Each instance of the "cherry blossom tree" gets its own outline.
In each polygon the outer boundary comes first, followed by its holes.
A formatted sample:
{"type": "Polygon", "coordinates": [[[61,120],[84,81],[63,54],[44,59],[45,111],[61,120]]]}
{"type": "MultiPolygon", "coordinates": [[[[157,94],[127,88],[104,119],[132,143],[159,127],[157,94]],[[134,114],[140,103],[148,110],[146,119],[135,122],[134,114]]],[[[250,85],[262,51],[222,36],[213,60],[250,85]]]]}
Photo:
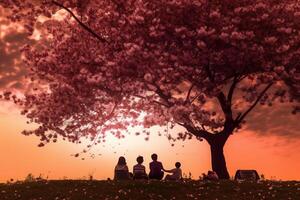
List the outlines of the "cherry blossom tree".
{"type": "Polygon", "coordinates": [[[42,1],[16,0],[2,0],[0,4],[10,13],[7,17],[24,25],[29,34],[41,33],[41,37],[37,45],[23,46],[24,61],[30,70],[30,77],[32,81],[43,86],[35,88],[23,98],[18,98],[6,92],[3,97],[7,99],[11,98],[23,108],[22,112],[30,121],[41,125],[34,131],[24,131],[25,136],[34,134],[41,138],[41,146],[48,142],[56,142],[58,137],[77,143],[83,138],[89,138],[97,143],[105,141],[105,137],[109,132],[119,138],[124,137],[130,126],[143,126],[147,133],[152,126],[171,127],[183,127],[177,130],[178,135],[168,137],[174,140],[195,138],[207,141],[211,149],[212,169],[223,179],[229,178],[223,151],[224,146],[229,137],[240,129],[249,113],[259,104],[271,106],[275,102],[291,102],[294,106],[293,114],[299,113],[300,87],[300,2],[295,0],[255,0],[251,1],[239,0],[162,0],[158,1],[136,0],[95,0],[91,1],[75,0],[46,0],[42,1]]]}

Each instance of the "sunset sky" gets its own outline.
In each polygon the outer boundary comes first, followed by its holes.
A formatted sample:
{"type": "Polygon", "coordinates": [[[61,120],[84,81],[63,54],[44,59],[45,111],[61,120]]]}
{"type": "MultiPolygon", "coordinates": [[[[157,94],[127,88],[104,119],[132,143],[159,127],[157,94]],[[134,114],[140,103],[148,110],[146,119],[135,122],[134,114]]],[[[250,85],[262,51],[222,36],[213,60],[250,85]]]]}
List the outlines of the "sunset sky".
{"type": "MultiPolygon", "coordinates": [[[[18,179],[24,179],[28,173],[32,173],[36,175],[42,174],[52,179],[60,179],[65,177],[72,178],[83,178],[92,173],[95,178],[104,179],[113,176],[113,169],[119,156],[124,155],[127,159],[130,169],[135,162],[135,158],[139,155],[145,156],[145,164],[148,168],[151,153],[156,152],[163,163],[165,168],[172,168],[176,161],[182,162],[182,168],[185,173],[191,172],[194,178],[198,178],[200,174],[210,169],[210,157],[209,146],[204,142],[200,142],[193,140],[186,142],[177,142],[173,148],[165,136],[158,137],[154,129],[149,141],[145,141],[143,136],[129,136],[123,140],[119,140],[112,138],[102,145],[96,146],[88,153],[84,155],[85,160],[81,160],[82,157],[75,158],[72,154],[80,152],[85,147],[79,145],[61,142],[54,144],[50,144],[42,148],[37,147],[38,142],[38,138],[32,136],[28,137],[19,134],[24,129],[32,127],[26,124],[26,119],[19,114],[17,108],[8,103],[1,102],[0,121],[0,150],[1,154],[0,177],[0,181],[3,182],[11,178],[18,179]],[[96,156],[93,159],[92,153],[96,156]]],[[[296,134],[290,138],[283,136],[284,132],[277,134],[268,133],[264,136],[258,131],[244,131],[232,136],[225,147],[225,152],[229,171],[232,177],[237,169],[257,169],[260,174],[264,174],[268,178],[284,179],[285,180],[300,179],[300,159],[299,155],[300,149],[300,141],[297,131],[299,131],[299,125],[293,125],[291,121],[291,127],[289,124],[281,125],[283,127],[274,126],[274,130],[284,131],[285,129],[289,129],[284,133],[291,134],[296,134]]],[[[278,121],[282,120],[282,116],[276,114],[271,121],[278,121]]],[[[271,112],[273,108],[267,110],[271,112]]]]}
{"type": "MultiPolygon", "coordinates": [[[[197,179],[200,175],[210,169],[210,150],[207,143],[193,140],[183,142],[178,140],[173,148],[166,136],[157,136],[158,128],[153,128],[149,141],[145,141],[145,136],[136,136],[132,134],[121,140],[109,137],[107,142],[94,147],[87,153],[76,158],[72,155],[80,152],[89,144],[88,140],[82,145],[68,143],[60,140],[55,144],[49,144],[42,148],[37,147],[39,139],[33,136],[27,137],[21,134],[21,130],[33,128],[33,124],[26,124],[26,118],[20,115],[20,110],[14,104],[0,100],[0,182],[5,182],[11,178],[20,180],[25,178],[27,174],[31,173],[37,176],[40,174],[51,179],[61,179],[66,177],[74,179],[87,178],[90,174],[99,179],[113,178],[113,170],[119,156],[125,156],[131,171],[137,155],[143,155],[147,171],[151,153],[157,153],[165,168],[168,169],[173,168],[176,161],[181,161],[184,174],[192,173],[193,178],[197,179]]],[[[295,115],[291,115],[291,105],[275,105],[271,107],[257,107],[248,118],[248,124],[245,129],[231,136],[225,147],[225,154],[230,175],[234,176],[236,169],[256,169],[259,174],[263,174],[268,178],[291,180],[300,180],[300,155],[300,125],[295,115]]],[[[21,28],[15,24],[9,24],[2,16],[4,11],[0,9],[0,93],[6,90],[11,90],[23,92],[30,86],[25,80],[26,70],[22,65],[18,48],[25,43],[34,43],[36,38],[28,38],[21,28]]],[[[175,133],[176,129],[169,131],[175,133]]]]}

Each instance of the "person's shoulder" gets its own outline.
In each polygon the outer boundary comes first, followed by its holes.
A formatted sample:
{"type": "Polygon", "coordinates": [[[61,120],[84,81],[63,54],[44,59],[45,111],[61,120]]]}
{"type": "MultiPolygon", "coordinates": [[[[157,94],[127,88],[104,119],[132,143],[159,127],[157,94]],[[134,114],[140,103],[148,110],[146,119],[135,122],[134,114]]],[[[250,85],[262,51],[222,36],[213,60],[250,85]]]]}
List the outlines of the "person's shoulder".
{"type": "Polygon", "coordinates": [[[129,169],[127,165],[124,165],[121,170],[128,171],[129,171],[129,169]]]}
{"type": "Polygon", "coordinates": [[[175,172],[179,170],[176,168],[174,168],[169,171],[174,172],[175,172]]]}
{"type": "Polygon", "coordinates": [[[135,168],[139,168],[140,166],[140,164],[136,164],[132,167],[135,168]]]}
{"type": "Polygon", "coordinates": [[[126,165],[116,165],[115,170],[128,170],[128,166],[126,165]]]}
{"type": "Polygon", "coordinates": [[[134,165],[134,168],[145,168],[145,166],[141,164],[138,164],[134,165]]]}
{"type": "Polygon", "coordinates": [[[139,167],[145,169],[145,166],[142,164],[140,164],[139,167]]]}

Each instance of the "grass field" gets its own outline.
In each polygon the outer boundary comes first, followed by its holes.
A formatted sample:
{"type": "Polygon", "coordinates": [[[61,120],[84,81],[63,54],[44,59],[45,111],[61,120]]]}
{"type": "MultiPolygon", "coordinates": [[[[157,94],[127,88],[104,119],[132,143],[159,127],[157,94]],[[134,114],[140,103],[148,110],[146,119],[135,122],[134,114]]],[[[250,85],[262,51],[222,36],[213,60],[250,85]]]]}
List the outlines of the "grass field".
{"type": "Polygon", "coordinates": [[[72,180],[60,180],[56,181],[23,182],[6,184],[0,184],[0,200],[102,200],[115,199],[124,200],[131,199],[135,200],[168,199],[177,199],[181,200],[192,199],[217,200],[256,199],[296,200],[300,200],[300,182],[265,181],[256,183],[246,182],[240,183],[232,181],[212,182],[195,181],[175,182],[164,182],[152,181],[148,182],[130,181],[121,182],[109,181],[94,181],[72,180]]]}

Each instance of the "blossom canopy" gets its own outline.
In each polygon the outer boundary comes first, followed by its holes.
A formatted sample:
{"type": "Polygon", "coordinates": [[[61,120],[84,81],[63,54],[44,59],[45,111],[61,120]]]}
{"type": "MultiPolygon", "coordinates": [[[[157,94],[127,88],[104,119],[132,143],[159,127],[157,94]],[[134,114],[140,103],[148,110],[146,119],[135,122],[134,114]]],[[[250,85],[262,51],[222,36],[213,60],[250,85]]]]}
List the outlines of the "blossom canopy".
{"type": "MultiPolygon", "coordinates": [[[[30,77],[34,83],[45,85],[31,91],[23,99],[13,98],[23,109],[22,113],[40,126],[35,131],[24,131],[25,135],[34,134],[40,137],[43,144],[55,140],[60,136],[74,143],[86,137],[103,141],[107,132],[111,132],[118,137],[123,137],[126,130],[132,126],[142,126],[147,129],[153,126],[180,125],[186,128],[187,132],[179,133],[177,139],[185,139],[192,134],[199,138],[206,138],[208,134],[216,134],[226,130],[232,131],[240,127],[246,116],[258,103],[272,105],[273,101],[292,102],[295,106],[293,112],[299,112],[300,88],[300,2],[295,0],[255,0],[251,1],[241,0],[162,0],[158,1],[142,0],[95,0],[91,1],[75,0],[54,1],[2,0],[0,5],[11,12],[8,18],[22,23],[30,35],[38,31],[42,34],[36,45],[22,47],[26,65],[30,70],[30,77]]],[[[6,93],[3,97],[8,98],[10,94],[6,93]]]]}

